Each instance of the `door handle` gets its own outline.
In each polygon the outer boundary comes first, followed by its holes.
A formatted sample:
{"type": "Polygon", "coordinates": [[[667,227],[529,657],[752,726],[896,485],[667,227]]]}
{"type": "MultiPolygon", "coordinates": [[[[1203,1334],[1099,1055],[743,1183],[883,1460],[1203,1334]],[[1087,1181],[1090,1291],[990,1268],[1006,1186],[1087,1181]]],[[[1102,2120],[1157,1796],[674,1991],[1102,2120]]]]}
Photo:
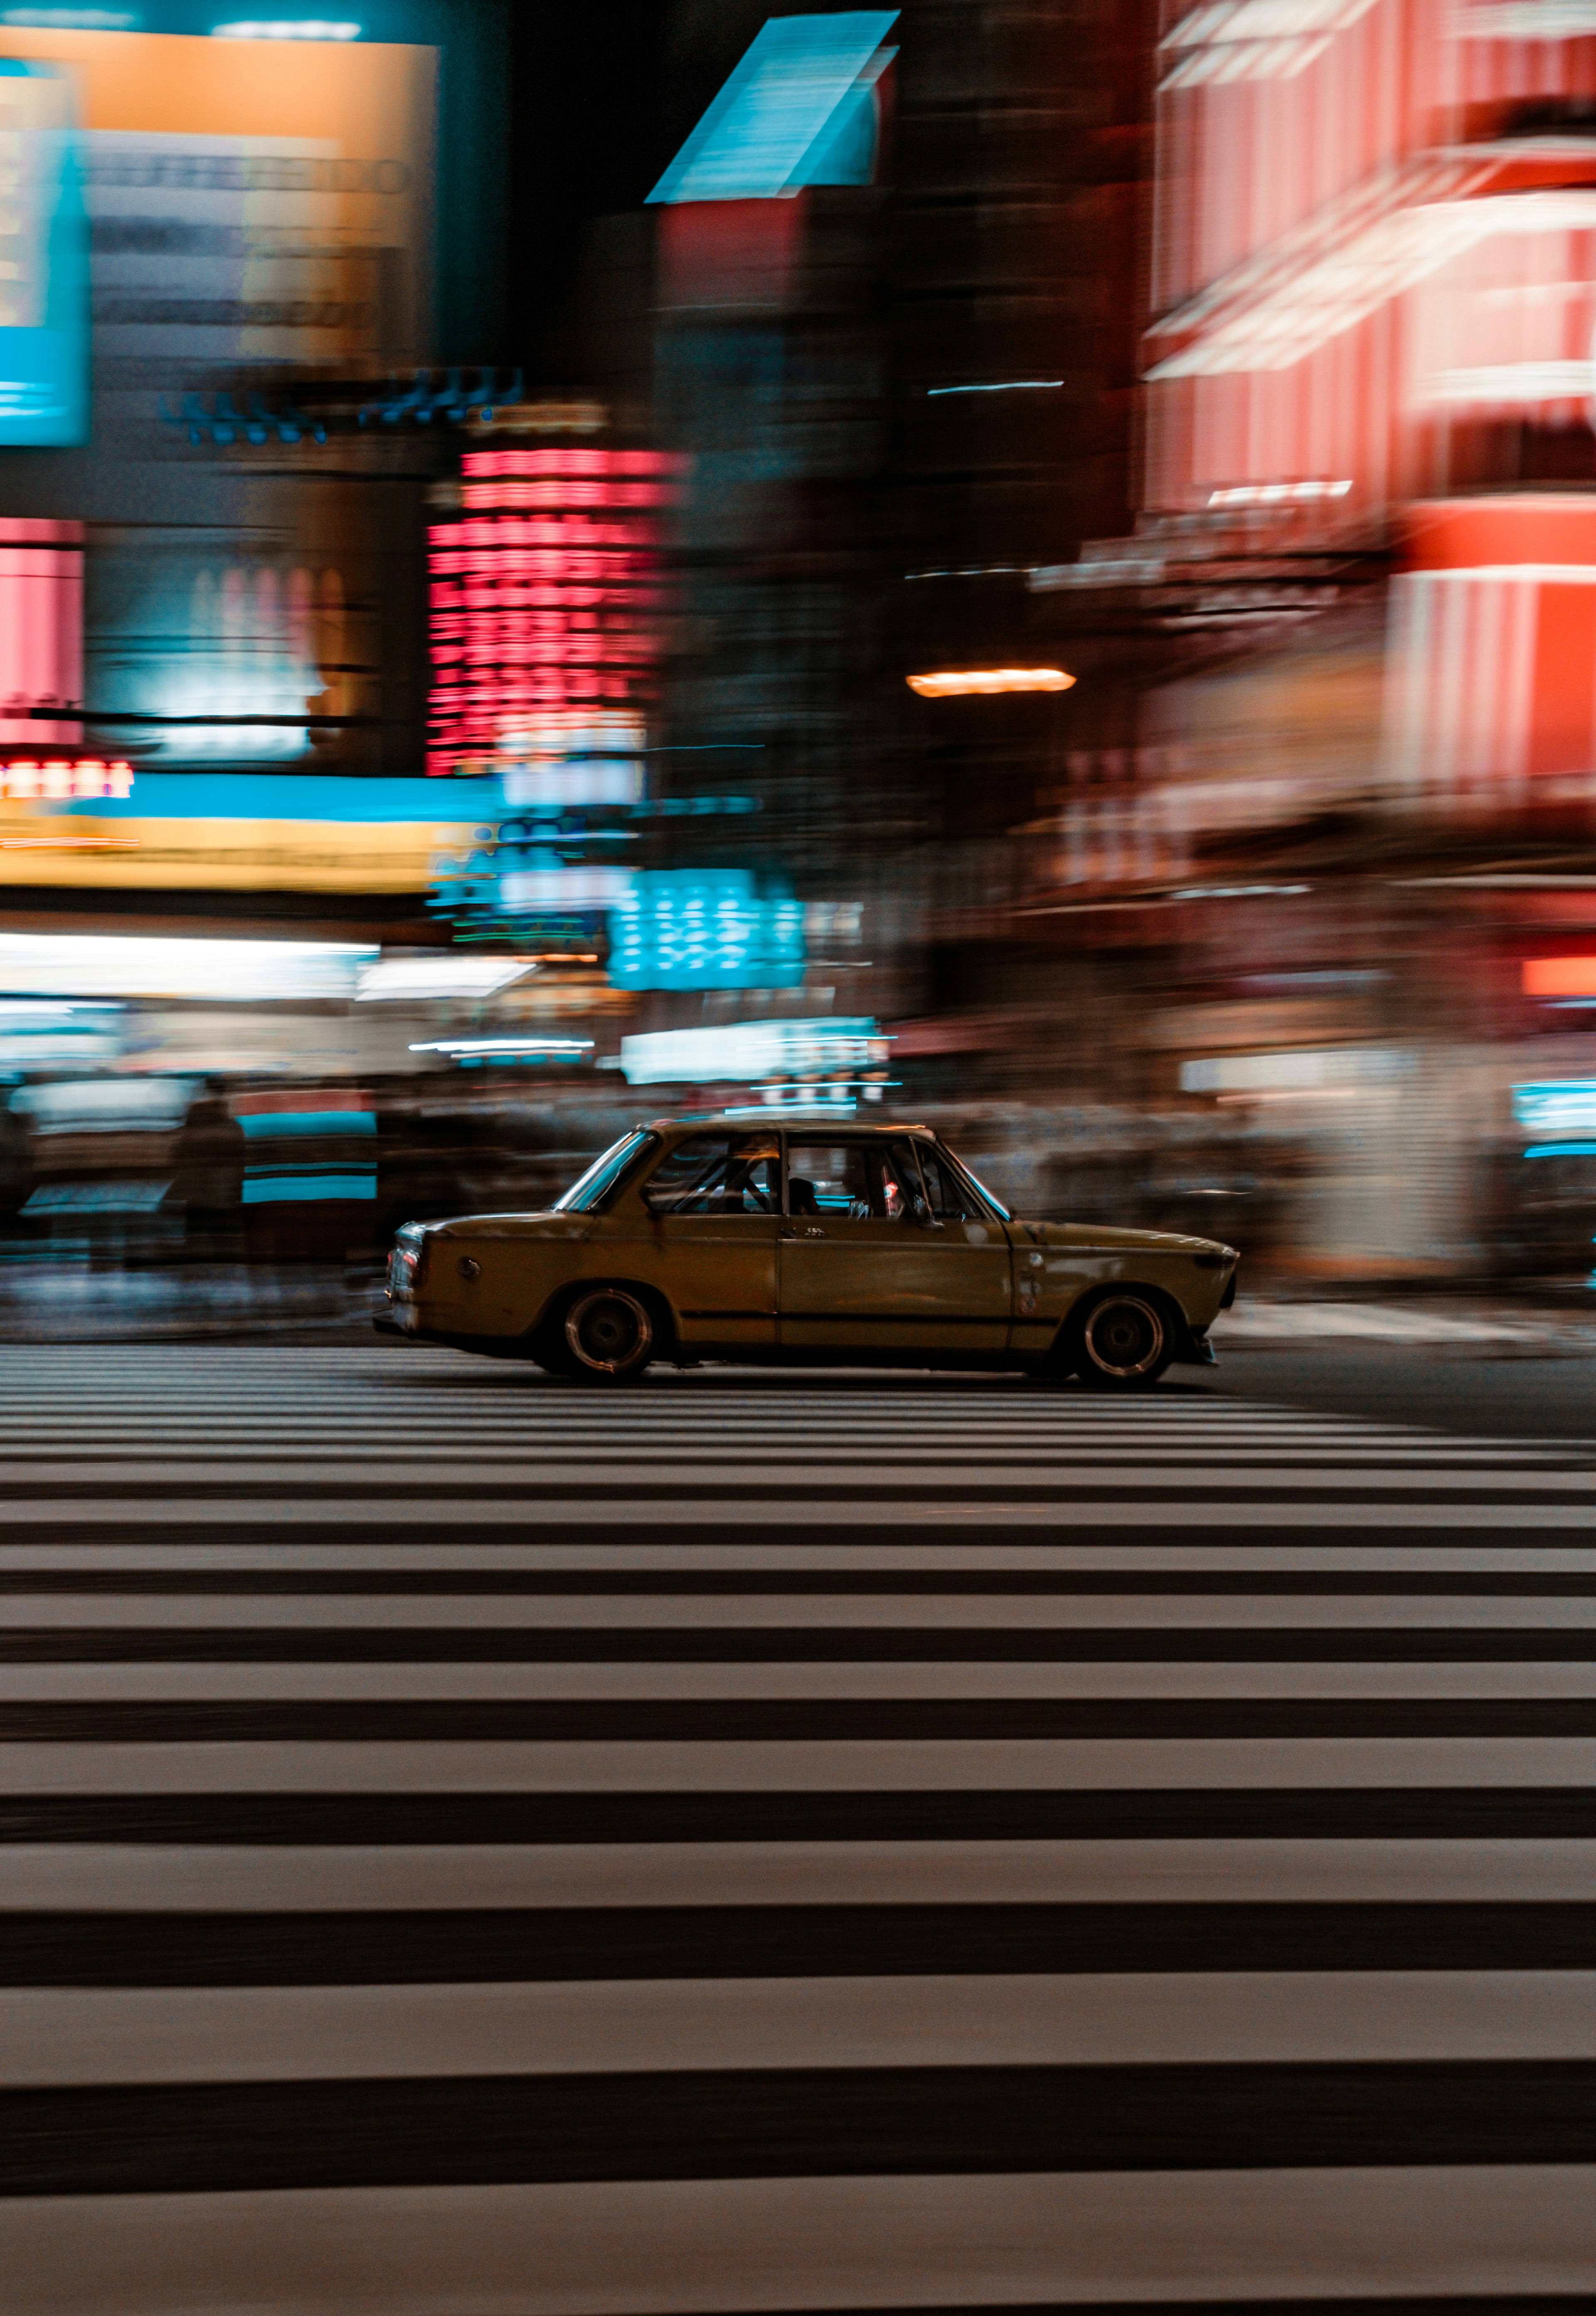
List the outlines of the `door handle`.
{"type": "Polygon", "coordinates": [[[824,1230],[817,1227],[808,1227],[801,1229],[790,1229],[783,1232],[781,1235],[784,1241],[803,1240],[823,1240],[825,1235],[824,1230]]]}

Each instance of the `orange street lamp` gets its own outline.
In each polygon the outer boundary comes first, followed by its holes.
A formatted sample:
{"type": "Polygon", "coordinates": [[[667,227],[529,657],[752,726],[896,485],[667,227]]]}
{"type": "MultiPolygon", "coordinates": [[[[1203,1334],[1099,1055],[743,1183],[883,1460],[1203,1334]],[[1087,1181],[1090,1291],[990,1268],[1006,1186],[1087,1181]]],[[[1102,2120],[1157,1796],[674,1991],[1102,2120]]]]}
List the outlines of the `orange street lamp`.
{"type": "Polygon", "coordinates": [[[942,672],[908,676],[908,684],[920,696],[930,699],[964,695],[1028,691],[1061,691],[1072,687],[1077,679],[1060,669],[1050,667],[1024,668],[1002,668],[942,672]]]}

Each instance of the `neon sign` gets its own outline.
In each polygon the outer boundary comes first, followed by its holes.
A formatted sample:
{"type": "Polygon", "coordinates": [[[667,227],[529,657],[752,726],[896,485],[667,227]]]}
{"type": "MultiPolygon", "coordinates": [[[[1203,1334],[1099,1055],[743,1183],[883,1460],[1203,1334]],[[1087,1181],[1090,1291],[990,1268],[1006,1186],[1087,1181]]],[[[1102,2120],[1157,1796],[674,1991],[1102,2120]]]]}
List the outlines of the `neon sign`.
{"type": "Polygon", "coordinates": [[[803,906],[794,899],[758,895],[750,872],[734,869],[642,871],[611,912],[609,976],[614,986],[635,989],[767,988],[802,987],[804,975],[803,906]]]}
{"type": "Polygon", "coordinates": [[[527,753],[527,735],[536,735],[531,753],[563,755],[562,733],[590,730],[600,713],[640,709],[648,697],[658,652],[659,512],[671,496],[672,459],[654,451],[568,447],[474,450],[463,456],[460,516],[433,524],[430,532],[431,687],[428,771],[434,776],[491,771],[527,753]]]}

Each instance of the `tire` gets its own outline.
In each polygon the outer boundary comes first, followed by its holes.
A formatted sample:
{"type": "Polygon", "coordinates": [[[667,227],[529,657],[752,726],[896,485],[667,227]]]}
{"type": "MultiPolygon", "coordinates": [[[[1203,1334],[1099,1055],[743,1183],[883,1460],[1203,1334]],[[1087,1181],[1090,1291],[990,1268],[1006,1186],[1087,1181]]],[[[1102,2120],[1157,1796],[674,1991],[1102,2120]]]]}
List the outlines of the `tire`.
{"type": "Polygon", "coordinates": [[[561,1332],[561,1370],[578,1381],[592,1384],[614,1384],[634,1380],[644,1372],[653,1355],[657,1332],[653,1315],[640,1296],[622,1287],[599,1287],[579,1293],[566,1310],[561,1332]]]}
{"type": "Polygon", "coordinates": [[[1069,1322],[1067,1362],[1088,1388],[1125,1391],[1151,1389],[1168,1366],[1175,1350],[1175,1331],[1160,1297],[1148,1290],[1130,1287],[1113,1289],[1096,1298],[1079,1317],[1069,1322]]]}

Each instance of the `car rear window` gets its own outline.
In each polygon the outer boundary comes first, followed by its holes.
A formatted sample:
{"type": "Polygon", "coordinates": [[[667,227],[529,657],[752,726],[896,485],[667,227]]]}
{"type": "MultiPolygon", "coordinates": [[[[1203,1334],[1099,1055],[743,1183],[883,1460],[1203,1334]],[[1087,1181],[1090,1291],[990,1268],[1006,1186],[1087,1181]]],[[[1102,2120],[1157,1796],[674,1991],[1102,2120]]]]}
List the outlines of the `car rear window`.
{"type": "Polygon", "coordinates": [[[598,1157],[564,1193],[554,1202],[552,1211],[587,1213],[597,1212],[646,1150],[656,1143],[658,1136],[638,1128],[622,1138],[598,1157]]]}

